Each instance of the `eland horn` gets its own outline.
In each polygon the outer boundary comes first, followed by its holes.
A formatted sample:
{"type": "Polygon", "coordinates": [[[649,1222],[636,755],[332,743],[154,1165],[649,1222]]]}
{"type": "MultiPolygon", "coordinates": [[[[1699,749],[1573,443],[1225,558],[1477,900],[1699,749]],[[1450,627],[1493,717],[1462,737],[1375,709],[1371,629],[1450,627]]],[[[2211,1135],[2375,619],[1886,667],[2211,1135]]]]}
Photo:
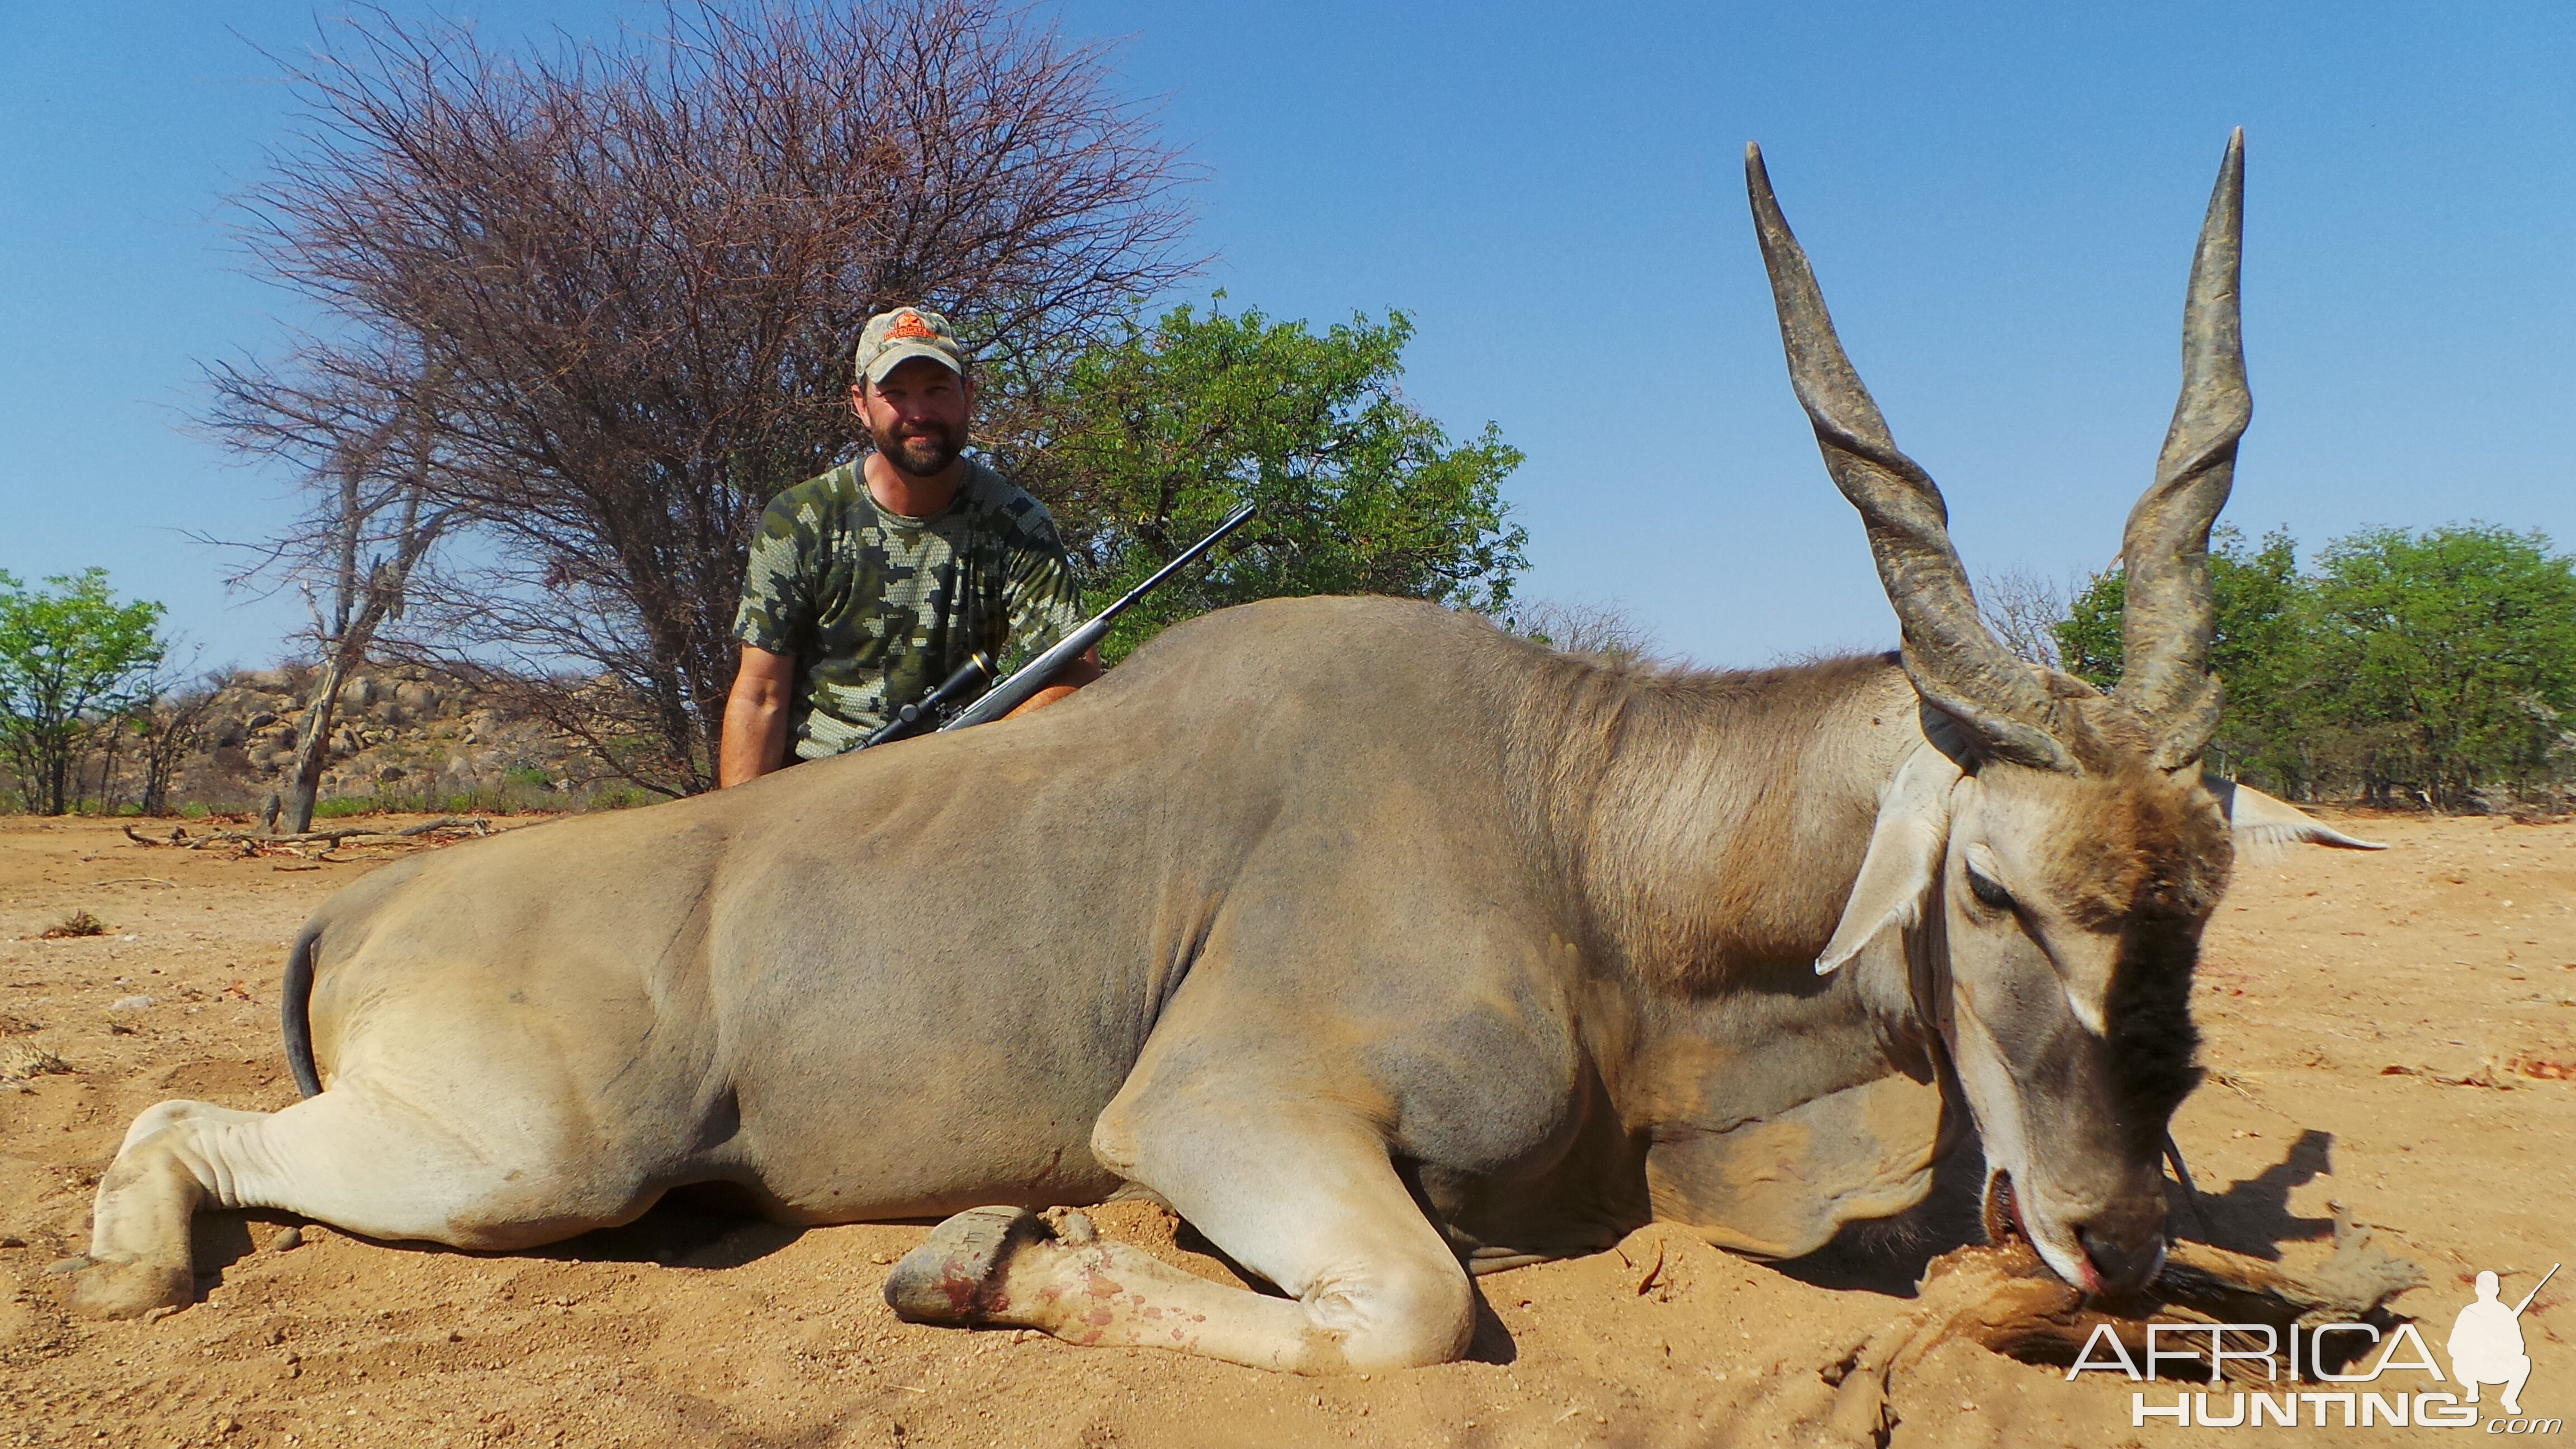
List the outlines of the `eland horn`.
{"type": "Polygon", "coordinates": [[[2210,530],[2231,489],[2238,444],[2250,418],[2251,402],[2243,362],[2239,297],[2242,226],[2242,128],[2230,139],[2190,270],[2183,334],[2183,380],[2179,401],[2161,452],[2155,480],[2133,508],[2124,530],[2125,595],[2121,700],[2153,724],[2157,763],[2172,770],[2198,759],[2217,725],[2222,693],[2207,664],[2214,623],[2208,552],[2210,530]]]}
{"type": "Polygon", "coordinates": [[[1747,145],[1747,185],[1796,394],[1811,422],[1827,467],[1838,488],[1862,515],[1879,575],[1902,628],[1904,667],[1924,701],[1956,718],[1988,754],[2034,767],[2072,772],[2076,765],[2049,727],[2052,702],[2037,675],[1993,636],[1981,618],[1966,573],[1947,535],[1945,501],[1926,471],[1896,448],[1882,414],[1852,366],[1835,331],[1810,265],[1778,206],[1758,146],[1747,145]]]}

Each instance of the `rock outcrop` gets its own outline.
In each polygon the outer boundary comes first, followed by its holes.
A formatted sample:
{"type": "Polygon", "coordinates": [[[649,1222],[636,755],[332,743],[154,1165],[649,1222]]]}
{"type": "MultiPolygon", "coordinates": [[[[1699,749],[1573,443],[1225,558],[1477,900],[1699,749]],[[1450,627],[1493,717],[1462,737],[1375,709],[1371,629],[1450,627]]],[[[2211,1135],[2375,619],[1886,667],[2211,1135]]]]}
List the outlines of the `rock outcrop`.
{"type": "MultiPolygon", "coordinates": [[[[421,666],[371,664],[351,673],[339,691],[320,797],[438,798],[508,787],[561,794],[581,788],[598,773],[586,754],[534,720],[515,717],[497,697],[452,674],[421,666]]],[[[283,793],[294,765],[313,668],[290,666],[276,669],[237,671],[222,682],[207,713],[205,752],[190,765],[181,788],[188,798],[254,803],[272,791],[283,793]]]]}

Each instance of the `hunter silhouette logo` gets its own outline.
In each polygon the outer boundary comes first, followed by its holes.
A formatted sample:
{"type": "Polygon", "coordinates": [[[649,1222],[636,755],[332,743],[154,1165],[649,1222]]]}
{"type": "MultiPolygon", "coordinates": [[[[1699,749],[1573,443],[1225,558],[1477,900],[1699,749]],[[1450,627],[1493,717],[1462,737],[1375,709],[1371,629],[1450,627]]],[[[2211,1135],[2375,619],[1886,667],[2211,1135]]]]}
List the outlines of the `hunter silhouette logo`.
{"type": "Polygon", "coordinates": [[[887,334],[888,341],[936,337],[936,332],[915,312],[907,310],[897,315],[887,334]]]}
{"type": "Polygon", "coordinates": [[[2532,1363],[2526,1353],[2519,1318],[2558,1269],[2555,1264],[2539,1283],[2510,1309],[2499,1300],[2499,1276],[2491,1271],[2479,1271],[2475,1281],[2476,1299],[2459,1311],[2446,1346],[2469,1405],[2479,1403],[2481,1385],[2502,1385],[2501,1404],[2507,1415],[2520,1416],[2519,1393],[2529,1378],[2532,1363]]]}
{"type": "Polygon", "coordinates": [[[2392,1329],[2361,1322],[2292,1325],[2287,1332],[2263,1323],[2150,1323],[2140,1355],[2108,1324],[2098,1324],[2065,1376],[2070,1382],[2087,1371],[2116,1371],[2135,1382],[2196,1375],[2205,1367],[2211,1389],[2233,1378],[2229,1390],[2178,1393],[2170,1406],[2151,1400],[2146,1389],[2131,1393],[2131,1428],[2161,1419],[2180,1427],[2374,1427],[2483,1427],[2491,1435],[2558,1434],[2562,1420],[2524,1417],[2519,1397],[2532,1371],[2520,1320],[2559,1268],[2555,1264],[2519,1302],[2501,1301],[2498,1273],[2482,1270],[2475,1278],[2476,1297],[2457,1313],[2445,1346],[2453,1374],[2447,1378],[2416,1323],[2399,1321],[2392,1329]],[[2404,1379],[2382,1381],[2392,1369],[2423,1374],[2447,1387],[2415,1389],[2404,1379]],[[2481,1388],[2500,1385],[2502,1416],[2482,1417],[2481,1388]],[[2164,1367],[2171,1362],[2191,1365],[2179,1375],[2164,1367]]]}

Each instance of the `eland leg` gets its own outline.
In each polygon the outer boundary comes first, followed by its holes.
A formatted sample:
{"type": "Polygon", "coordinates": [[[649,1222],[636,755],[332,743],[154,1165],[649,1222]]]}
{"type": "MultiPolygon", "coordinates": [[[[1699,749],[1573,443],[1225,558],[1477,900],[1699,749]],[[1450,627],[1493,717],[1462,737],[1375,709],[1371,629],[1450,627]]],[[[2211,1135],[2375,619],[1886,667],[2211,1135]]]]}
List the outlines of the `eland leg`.
{"type": "Polygon", "coordinates": [[[290,1211],[373,1238],[430,1241],[479,1250],[525,1247],[630,1220],[650,1202],[632,1168],[593,1153],[568,1153],[542,1123],[453,1124],[358,1089],[335,1089],[274,1113],[239,1111],[191,1101],[169,1101],[147,1110],[134,1123],[95,1196],[90,1264],[74,1280],[73,1307],[89,1317],[119,1318],[194,1301],[189,1221],[200,1208],[271,1208],[290,1211]]]}
{"type": "Polygon", "coordinates": [[[1473,1330],[1473,1290],[1455,1252],[1416,1206],[1375,1133],[1334,1113],[1298,1114],[1273,1101],[1238,1115],[1201,1102],[1187,1114],[1111,1107],[1094,1134],[1094,1151],[1114,1170],[1154,1190],[1221,1249],[1295,1297],[1282,1300],[1200,1279],[1125,1245],[1088,1240],[1079,1230],[1060,1240],[1032,1215],[1012,1208],[981,1208],[946,1221],[888,1277],[886,1300],[913,1321],[1036,1328],[1078,1344],[1169,1347],[1253,1367],[1312,1374],[1403,1368],[1448,1361],[1463,1355],[1473,1330]]]}

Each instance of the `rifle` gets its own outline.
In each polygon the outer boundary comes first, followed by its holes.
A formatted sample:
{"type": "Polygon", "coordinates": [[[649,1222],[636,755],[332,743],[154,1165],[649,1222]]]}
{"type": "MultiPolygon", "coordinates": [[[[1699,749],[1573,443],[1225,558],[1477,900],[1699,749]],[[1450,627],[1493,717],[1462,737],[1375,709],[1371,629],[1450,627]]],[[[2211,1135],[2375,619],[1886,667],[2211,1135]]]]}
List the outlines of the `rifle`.
{"type": "Polygon", "coordinates": [[[2552,1268],[2534,1288],[2514,1307],[2513,1312],[2517,1317],[2526,1309],[2550,1280],[2561,1265],[2553,1264],[2552,1268]]]}
{"type": "Polygon", "coordinates": [[[978,650],[943,682],[921,698],[899,707],[880,728],[870,733],[857,748],[862,749],[912,736],[933,720],[943,710],[974,694],[992,679],[998,667],[991,652],[978,650]]]}
{"type": "MultiPolygon", "coordinates": [[[[1252,517],[1257,508],[1248,503],[1231,514],[1211,532],[1089,620],[936,727],[941,733],[1003,718],[1043,688],[1053,676],[1099,643],[1117,617],[1252,517]]],[[[909,737],[926,727],[938,711],[967,696],[991,679],[995,668],[991,654],[979,652],[921,700],[906,705],[862,742],[860,749],[909,737]]]]}

